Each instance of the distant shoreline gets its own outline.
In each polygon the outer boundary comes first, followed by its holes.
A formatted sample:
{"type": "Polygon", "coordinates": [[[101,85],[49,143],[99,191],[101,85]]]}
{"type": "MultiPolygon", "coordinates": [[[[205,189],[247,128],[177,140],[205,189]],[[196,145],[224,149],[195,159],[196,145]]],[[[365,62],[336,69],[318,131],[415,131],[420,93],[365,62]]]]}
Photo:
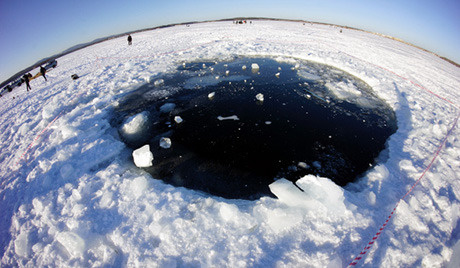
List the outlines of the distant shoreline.
{"type": "Polygon", "coordinates": [[[113,39],[132,34],[166,28],[183,25],[216,22],[220,22],[240,20],[279,21],[293,22],[306,23],[339,27],[345,29],[350,29],[364,32],[387,38],[406,44],[434,55],[446,61],[455,66],[460,68],[460,64],[453,61],[447,58],[425,49],[395,37],[347,26],[345,26],[334,24],[311,21],[290,19],[267,18],[261,17],[237,17],[233,18],[228,18],[216,20],[195,21],[170,24],[147,28],[113,35],[96,39],[86,43],[82,43],[69,48],[59,53],[43,59],[25,69],[20,71],[0,84],[0,93],[4,93],[4,87],[10,83],[18,79],[26,73],[52,60],[55,60],[61,57],[84,48],[113,39]]]}

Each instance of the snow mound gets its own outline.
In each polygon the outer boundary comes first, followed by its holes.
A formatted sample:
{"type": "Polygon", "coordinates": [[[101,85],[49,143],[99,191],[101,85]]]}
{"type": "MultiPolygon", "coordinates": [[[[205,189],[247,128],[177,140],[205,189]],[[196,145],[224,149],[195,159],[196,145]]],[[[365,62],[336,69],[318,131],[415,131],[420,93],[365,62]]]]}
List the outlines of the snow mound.
{"type": "Polygon", "coordinates": [[[134,160],[135,165],[138,167],[148,167],[152,166],[152,162],[154,158],[152,153],[150,150],[150,146],[147,144],[140,148],[133,151],[132,155],[134,160]]]}
{"type": "Polygon", "coordinates": [[[61,244],[70,256],[74,258],[77,257],[82,257],[86,249],[85,240],[74,232],[61,232],[56,236],[56,240],[61,244]]]}

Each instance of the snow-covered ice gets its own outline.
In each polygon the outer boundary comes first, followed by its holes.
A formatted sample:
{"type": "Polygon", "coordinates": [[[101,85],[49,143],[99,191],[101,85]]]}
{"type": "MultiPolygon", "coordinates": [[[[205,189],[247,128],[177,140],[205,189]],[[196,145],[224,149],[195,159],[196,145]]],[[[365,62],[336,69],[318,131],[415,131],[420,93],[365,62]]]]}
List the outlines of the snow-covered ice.
{"type": "MultiPolygon", "coordinates": [[[[241,267],[338,267],[347,265],[369,242],[401,198],[420,177],[445,139],[445,144],[431,167],[409,195],[401,201],[392,218],[372,248],[359,263],[365,267],[458,267],[460,234],[460,156],[459,127],[452,128],[459,114],[460,69],[430,53],[400,42],[369,33],[350,29],[340,35],[332,26],[297,22],[267,21],[235,26],[231,21],[181,25],[136,33],[136,44],[127,47],[124,37],[109,40],[80,50],[57,59],[58,67],[48,74],[48,83],[38,78],[31,82],[32,91],[28,92],[22,87],[0,98],[0,246],[1,266],[46,266],[241,267]],[[164,183],[132,164],[132,151],[120,140],[124,134],[141,130],[144,115],[136,115],[125,122],[123,131],[113,129],[109,121],[111,112],[122,97],[162,74],[174,71],[182,62],[227,60],[238,56],[271,57],[281,60],[305,59],[336,67],[363,80],[396,111],[398,130],[390,138],[378,164],[353,184],[341,189],[328,179],[310,175],[299,179],[296,186],[281,178],[269,186],[279,198],[264,197],[256,201],[228,200],[164,183]],[[77,81],[69,77],[74,73],[81,77],[77,81]]],[[[330,86],[339,97],[360,101],[359,95],[345,80],[343,84],[330,86]]],[[[300,74],[314,81],[320,80],[317,73],[297,68],[300,74]]],[[[160,84],[152,89],[167,97],[169,88],[160,84]]],[[[192,82],[196,84],[207,82],[206,77],[192,82]]],[[[174,109],[163,107],[166,114],[174,109]]]]}

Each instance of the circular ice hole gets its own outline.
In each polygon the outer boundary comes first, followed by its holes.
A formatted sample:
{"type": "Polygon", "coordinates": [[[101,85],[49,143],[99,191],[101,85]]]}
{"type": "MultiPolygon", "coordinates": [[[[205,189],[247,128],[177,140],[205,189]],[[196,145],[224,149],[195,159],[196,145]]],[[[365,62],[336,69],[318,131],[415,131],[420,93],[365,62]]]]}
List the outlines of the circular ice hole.
{"type": "Polygon", "coordinates": [[[165,81],[159,86],[144,85],[130,94],[115,108],[113,124],[118,129],[127,145],[135,150],[133,138],[123,129],[140,114],[149,119],[149,124],[140,124],[142,131],[135,131],[137,140],[149,144],[154,157],[153,165],[145,169],[155,178],[177,186],[182,186],[227,198],[255,199],[270,194],[268,185],[278,178],[286,178],[294,182],[304,175],[311,174],[329,178],[337,184],[342,186],[353,181],[375,164],[389,136],[396,131],[396,121],[394,112],[385,102],[378,98],[369,86],[361,80],[333,67],[301,60],[283,62],[268,58],[238,58],[228,62],[193,62],[181,64],[175,73],[169,73],[156,78],[165,81]],[[164,150],[164,137],[169,138],[172,145],[164,150]]]}

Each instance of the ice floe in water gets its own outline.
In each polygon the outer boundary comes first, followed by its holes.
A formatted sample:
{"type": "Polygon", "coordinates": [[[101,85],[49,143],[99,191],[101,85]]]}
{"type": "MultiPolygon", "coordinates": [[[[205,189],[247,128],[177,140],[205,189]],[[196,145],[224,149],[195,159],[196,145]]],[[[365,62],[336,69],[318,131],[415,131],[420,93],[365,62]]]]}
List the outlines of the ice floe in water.
{"type": "Polygon", "coordinates": [[[134,150],[132,154],[134,162],[137,167],[148,167],[152,166],[152,161],[154,158],[152,153],[150,150],[150,146],[147,144],[138,149],[134,150]]]}
{"type": "Polygon", "coordinates": [[[134,146],[138,146],[148,141],[150,133],[152,123],[149,118],[149,113],[150,112],[146,111],[141,112],[141,113],[127,117],[122,124],[119,130],[120,135],[122,139],[128,144],[134,146]]]}

